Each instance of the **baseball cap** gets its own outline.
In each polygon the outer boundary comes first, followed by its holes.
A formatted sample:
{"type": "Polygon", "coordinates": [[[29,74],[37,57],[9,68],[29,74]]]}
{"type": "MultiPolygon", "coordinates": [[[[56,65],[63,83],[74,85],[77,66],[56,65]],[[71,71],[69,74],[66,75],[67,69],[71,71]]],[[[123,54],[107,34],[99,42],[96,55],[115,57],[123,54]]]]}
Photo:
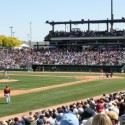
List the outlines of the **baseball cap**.
{"type": "Polygon", "coordinates": [[[81,114],[81,120],[88,119],[96,114],[95,111],[90,108],[85,108],[84,112],[81,114]]]}
{"type": "Polygon", "coordinates": [[[119,117],[117,113],[113,111],[109,111],[108,113],[107,111],[107,114],[110,118],[112,120],[117,120],[118,122],[119,118],[119,117]]]}
{"type": "Polygon", "coordinates": [[[43,119],[38,119],[37,121],[37,125],[42,125],[44,123],[43,119]]]}
{"type": "Polygon", "coordinates": [[[102,112],[104,108],[104,107],[102,103],[98,103],[96,107],[96,109],[98,112],[102,112]]]}
{"type": "Polygon", "coordinates": [[[79,125],[79,121],[75,114],[71,113],[73,112],[67,112],[69,113],[65,113],[62,117],[60,123],[60,125],[79,125]]]}

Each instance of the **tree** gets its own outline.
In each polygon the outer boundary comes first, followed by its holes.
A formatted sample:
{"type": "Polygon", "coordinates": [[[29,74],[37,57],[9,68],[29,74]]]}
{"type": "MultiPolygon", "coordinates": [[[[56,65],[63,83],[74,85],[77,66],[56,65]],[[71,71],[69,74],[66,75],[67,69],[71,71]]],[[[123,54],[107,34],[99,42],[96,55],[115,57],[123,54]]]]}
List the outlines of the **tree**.
{"type": "Polygon", "coordinates": [[[0,46],[7,47],[13,47],[21,45],[23,43],[19,40],[18,40],[15,38],[10,37],[0,36],[0,46]]]}
{"type": "Polygon", "coordinates": [[[2,37],[0,37],[0,46],[2,46],[2,37]]]}

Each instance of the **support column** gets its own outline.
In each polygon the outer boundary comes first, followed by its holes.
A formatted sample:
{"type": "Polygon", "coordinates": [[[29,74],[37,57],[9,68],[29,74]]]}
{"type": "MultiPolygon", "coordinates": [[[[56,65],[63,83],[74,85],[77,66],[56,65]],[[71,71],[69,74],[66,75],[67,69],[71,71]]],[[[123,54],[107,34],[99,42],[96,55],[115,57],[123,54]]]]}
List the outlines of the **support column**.
{"type": "Polygon", "coordinates": [[[70,22],[70,33],[72,29],[71,19],[70,22]]]}
{"type": "Polygon", "coordinates": [[[90,27],[89,18],[88,21],[88,31],[90,31],[90,27]]]}

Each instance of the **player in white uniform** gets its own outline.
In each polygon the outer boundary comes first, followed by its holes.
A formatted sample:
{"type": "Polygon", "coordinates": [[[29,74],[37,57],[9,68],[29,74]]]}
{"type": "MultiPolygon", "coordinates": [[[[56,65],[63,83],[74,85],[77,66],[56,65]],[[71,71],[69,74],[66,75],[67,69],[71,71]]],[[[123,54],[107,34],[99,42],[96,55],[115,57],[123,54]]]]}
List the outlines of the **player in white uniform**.
{"type": "Polygon", "coordinates": [[[105,77],[103,68],[101,68],[100,73],[99,79],[100,77],[103,78],[105,77]]]}
{"type": "Polygon", "coordinates": [[[8,74],[8,71],[6,70],[4,70],[4,78],[8,78],[10,81],[10,78],[8,74]]]}

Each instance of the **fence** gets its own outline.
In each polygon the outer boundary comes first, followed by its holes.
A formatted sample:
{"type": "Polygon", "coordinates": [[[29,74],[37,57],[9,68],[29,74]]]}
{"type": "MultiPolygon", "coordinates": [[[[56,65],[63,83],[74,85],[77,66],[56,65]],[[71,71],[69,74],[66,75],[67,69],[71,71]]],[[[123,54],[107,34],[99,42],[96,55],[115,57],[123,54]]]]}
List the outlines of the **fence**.
{"type": "MultiPolygon", "coordinates": [[[[122,70],[123,66],[110,66],[94,65],[95,66],[89,65],[32,65],[32,67],[28,68],[22,68],[18,69],[14,68],[15,69],[11,68],[5,70],[12,71],[41,71],[45,72],[43,71],[55,72],[53,71],[60,72],[100,72],[100,69],[103,68],[104,70],[104,72],[109,72],[109,71],[121,73],[123,69],[122,70]]],[[[0,67],[0,70],[4,70],[5,68],[0,67]]]]}
{"type": "Polygon", "coordinates": [[[64,72],[62,71],[69,72],[100,72],[100,69],[103,68],[105,72],[110,72],[108,71],[117,72],[121,72],[121,68],[124,66],[105,66],[99,65],[91,66],[93,65],[89,66],[91,65],[32,65],[33,72],[34,71],[58,71],[56,72],[60,71],[64,72]]]}

